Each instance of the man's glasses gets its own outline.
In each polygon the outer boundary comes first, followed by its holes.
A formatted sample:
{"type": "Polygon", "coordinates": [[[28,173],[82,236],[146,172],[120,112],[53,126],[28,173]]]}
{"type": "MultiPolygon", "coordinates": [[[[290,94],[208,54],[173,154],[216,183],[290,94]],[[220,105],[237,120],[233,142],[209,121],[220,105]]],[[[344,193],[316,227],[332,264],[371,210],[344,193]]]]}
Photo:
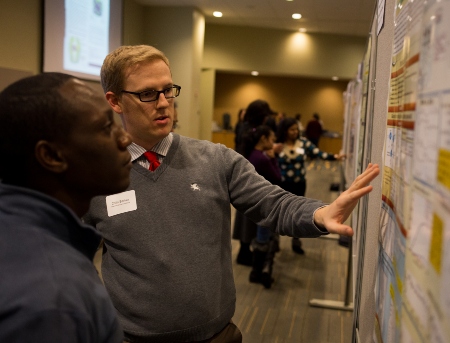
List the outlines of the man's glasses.
{"type": "Polygon", "coordinates": [[[136,95],[138,96],[141,102],[151,102],[155,101],[159,99],[160,94],[163,94],[166,99],[169,99],[174,98],[179,96],[181,88],[181,86],[175,85],[172,86],[168,88],[167,88],[160,91],[154,90],[148,90],[141,92],[134,92],[123,90],[120,92],[136,95]]]}

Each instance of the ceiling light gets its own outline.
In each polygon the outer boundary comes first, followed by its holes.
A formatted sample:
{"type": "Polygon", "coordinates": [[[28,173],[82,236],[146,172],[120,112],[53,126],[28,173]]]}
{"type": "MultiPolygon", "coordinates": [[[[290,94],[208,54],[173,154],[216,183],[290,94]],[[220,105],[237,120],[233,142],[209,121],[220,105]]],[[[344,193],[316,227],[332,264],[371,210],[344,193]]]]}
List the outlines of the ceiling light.
{"type": "Polygon", "coordinates": [[[251,75],[256,76],[260,75],[259,74],[259,72],[257,71],[253,71],[252,70],[251,75]]]}
{"type": "Polygon", "coordinates": [[[214,11],[213,14],[213,16],[218,17],[222,17],[223,13],[222,15],[222,12],[218,11],[214,11]]]}
{"type": "Polygon", "coordinates": [[[339,77],[335,76],[334,75],[331,79],[334,81],[340,80],[339,79],[339,77]]]}
{"type": "Polygon", "coordinates": [[[305,28],[300,28],[299,31],[303,33],[307,31],[307,29],[305,28]]]}
{"type": "Polygon", "coordinates": [[[301,14],[297,13],[294,13],[292,16],[293,19],[300,19],[302,17],[301,14]]]}
{"type": "Polygon", "coordinates": [[[294,0],[292,0],[285,0],[289,2],[292,1],[294,0]]]}

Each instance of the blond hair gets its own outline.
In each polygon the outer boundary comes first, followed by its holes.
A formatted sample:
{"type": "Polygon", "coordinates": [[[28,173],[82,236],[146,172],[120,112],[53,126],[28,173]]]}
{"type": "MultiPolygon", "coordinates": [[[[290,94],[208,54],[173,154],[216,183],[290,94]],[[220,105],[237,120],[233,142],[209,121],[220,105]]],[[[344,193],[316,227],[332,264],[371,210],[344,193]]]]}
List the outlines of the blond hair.
{"type": "Polygon", "coordinates": [[[125,78],[125,74],[129,68],[143,62],[150,62],[156,60],[163,60],[170,68],[169,61],[162,51],[148,45],[135,45],[133,46],[121,46],[106,56],[102,66],[100,75],[102,87],[105,93],[110,91],[119,96],[123,88],[125,78]]]}

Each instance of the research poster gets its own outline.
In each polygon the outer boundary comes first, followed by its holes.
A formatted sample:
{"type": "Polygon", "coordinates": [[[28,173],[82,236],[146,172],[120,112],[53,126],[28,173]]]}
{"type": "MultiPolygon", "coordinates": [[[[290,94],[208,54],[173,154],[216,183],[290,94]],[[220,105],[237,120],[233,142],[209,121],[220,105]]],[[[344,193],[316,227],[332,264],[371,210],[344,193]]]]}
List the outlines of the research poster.
{"type": "Polygon", "coordinates": [[[391,70],[389,90],[386,134],[383,152],[382,194],[379,245],[379,256],[375,291],[376,315],[375,331],[378,342],[400,342],[400,324],[402,301],[401,301],[405,259],[406,225],[403,210],[406,206],[405,196],[407,196],[409,185],[406,168],[411,159],[408,153],[408,144],[411,144],[411,132],[414,127],[413,111],[407,111],[414,107],[405,103],[406,99],[407,49],[406,41],[409,27],[410,2],[398,0],[395,9],[394,27],[395,27],[391,61],[391,70]]]}
{"type": "Polygon", "coordinates": [[[450,0],[426,1],[422,9],[422,24],[417,45],[420,50],[420,59],[418,71],[416,125],[413,149],[412,183],[410,227],[407,240],[403,314],[402,319],[402,342],[450,342],[450,293],[448,288],[450,284],[450,0]]]}
{"type": "MultiPolygon", "coordinates": [[[[348,83],[344,97],[345,101],[344,135],[343,139],[346,143],[344,147],[344,153],[346,156],[346,160],[344,173],[346,184],[349,185],[353,182],[356,177],[356,172],[358,164],[358,147],[361,124],[361,107],[363,96],[363,83],[358,72],[358,77],[348,83]]],[[[362,68],[362,62],[359,67],[362,68]]]]}
{"type": "Polygon", "coordinates": [[[447,288],[450,283],[450,0],[398,0],[395,9],[395,24],[385,141],[382,183],[382,212],[380,224],[378,272],[375,289],[376,310],[374,342],[450,342],[450,293],[447,288]]]}

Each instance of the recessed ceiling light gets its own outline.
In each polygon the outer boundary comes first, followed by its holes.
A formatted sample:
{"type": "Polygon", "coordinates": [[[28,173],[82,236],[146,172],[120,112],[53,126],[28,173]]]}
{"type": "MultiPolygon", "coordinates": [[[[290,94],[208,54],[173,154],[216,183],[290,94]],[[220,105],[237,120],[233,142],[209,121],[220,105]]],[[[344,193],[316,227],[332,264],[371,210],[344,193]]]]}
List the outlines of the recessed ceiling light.
{"type": "Polygon", "coordinates": [[[300,19],[302,17],[301,14],[297,13],[293,13],[295,14],[292,14],[292,18],[295,19],[300,19]]]}
{"type": "Polygon", "coordinates": [[[289,2],[294,1],[292,0],[285,0],[289,2]]]}
{"type": "Polygon", "coordinates": [[[304,33],[305,32],[308,30],[305,28],[300,28],[299,31],[304,33]]]}
{"type": "Polygon", "coordinates": [[[256,76],[260,75],[259,74],[259,72],[257,71],[253,71],[252,70],[251,75],[256,76]]]}
{"type": "Polygon", "coordinates": [[[214,11],[213,14],[213,16],[218,17],[222,17],[223,16],[222,12],[218,11],[214,11]]]}
{"type": "Polygon", "coordinates": [[[334,75],[331,79],[334,81],[340,80],[339,79],[339,77],[335,76],[334,75]]]}

